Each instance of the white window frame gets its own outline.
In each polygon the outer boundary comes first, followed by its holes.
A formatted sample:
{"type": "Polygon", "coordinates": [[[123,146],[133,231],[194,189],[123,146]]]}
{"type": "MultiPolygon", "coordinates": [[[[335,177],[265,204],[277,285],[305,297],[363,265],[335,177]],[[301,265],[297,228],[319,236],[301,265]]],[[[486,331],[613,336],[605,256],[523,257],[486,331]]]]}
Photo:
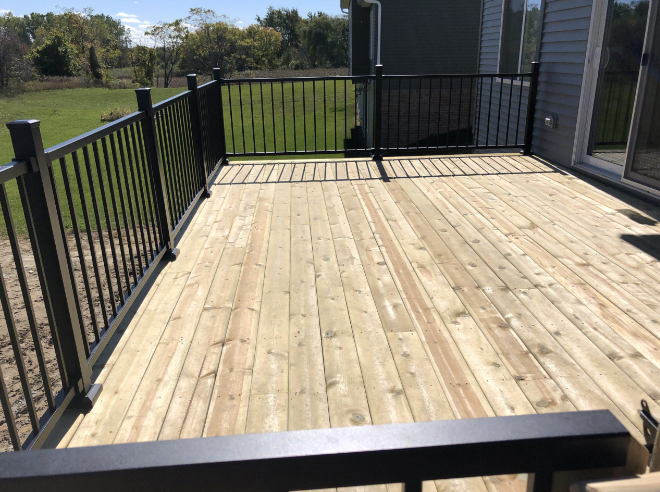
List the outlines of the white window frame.
{"type": "MultiPolygon", "coordinates": [[[[498,51],[498,58],[497,65],[498,73],[504,73],[501,69],[502,40],[503,38],[505,9],[506,3],[512,0],[502,0],[501,9],[500,25],[498,51]]],[[[521,33],[519,54],[518,55],[518,73],[521,73],[521,68],[524,44],[525,26],[527,15],[528,0],[524,0],[524,8],[521,33]]],[[[539,0],[540,20],[541,24],[540,28],[539,37],[537,40],[536,54],[536,58],[538,58],[540,43],[540,37],[542,30],[543,17],[545,4],[545,0],[539,0]]],[[[510,84],[512,80],[497,78],[498,81],[505,84],[510,84]]],[[[523,87],[524,86],[529,86],[529,81],[522,81],[523,87]]],[[[515,85],[519,85],[521,81],[513,81],[515,85]]]]}

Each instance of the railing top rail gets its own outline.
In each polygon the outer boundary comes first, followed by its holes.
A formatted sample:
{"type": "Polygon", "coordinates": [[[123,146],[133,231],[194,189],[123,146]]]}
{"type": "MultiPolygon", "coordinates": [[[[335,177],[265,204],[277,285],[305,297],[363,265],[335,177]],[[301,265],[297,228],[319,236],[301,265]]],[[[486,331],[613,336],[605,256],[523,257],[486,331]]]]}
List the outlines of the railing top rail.
{"type": "Polygon", "coordinates": [[[216,80],[212,80],[210,81],[199,86],[198,85],[198,89],[203,89],[213,85],[217,83],[217,81],[216,80]]]}
{"type": "Polygon", "coordinates": [[[30,163],[25,160],[20,160],[18,161],[13,161],[1,167],[0,168],[0,184],[3,184],[22,175],[27,174],[30,170],[30,163]]]}
{"type": "Polygon", "coordinates": [[[312,81],[353,80],[362,80],[373,79],[375,75],[363,75],[361,76],[336,76],[314,77],[296,77],[274,78],[247,78],[227,79],[223,79],[225,83],[236,83],[259,82],[279,82],[312,81]]]}
{"type": "Polygon", "coordinates": [[[166,108],[174,104],[180,100],[186,99],[191,96],[192,92],[193,91],[187,90],[169,98],[158,103],[153,105],[153,111],[157,112],[166,108]]]}
{"type": "Polygon", "coordinates": [[[395,74],[391,75],[383,75],[383,78],[406,79],[431,78],[467,78],[471,77],[478,78],[501,78],[524,77],[529,77],[533,76],[533,72],[528,72],[524,73],[480,73],[458,74],[427,74],[405,75],[399,75],[395,74]]]}
{"type": "Polygon", "coordinates": [[[247,492],[270,490],[296,490],[368,485],[501,474],[549,472],[593,468],[605,468],[625,465],[631,435],[609,410],[577,412],[326,429],[291,432],[192,439],[6,454],[0,456],[0,484],[4,490],[116,490],[125,486],[141,490],[216,490],[221,475],[223,489],[247,492]]]}
{"type": "Polygon", "coordinates": [[[142,120],[146,115],[142,112],[136,112],[110,123],[54,146],[44,150],[52,162],[98,140],[130,125],[131,124],[142,120]]]}

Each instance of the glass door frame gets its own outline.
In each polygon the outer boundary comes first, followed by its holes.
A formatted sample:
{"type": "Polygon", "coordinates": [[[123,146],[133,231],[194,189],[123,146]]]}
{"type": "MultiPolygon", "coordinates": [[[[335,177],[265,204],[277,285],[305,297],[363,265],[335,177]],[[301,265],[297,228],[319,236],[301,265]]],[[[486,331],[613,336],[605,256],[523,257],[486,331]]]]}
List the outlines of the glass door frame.
{"type": "Polygon", "coordinates": [[[623,173],[623,166],[592,156],[588,154],[589,142],[594,121],[594,111],[598,86],[603,47],[608,15],[610,0],[594,1],[592,5],[592,15],[584,68],[581,104],[578,115],[578,125],[576,136],[574,160],[576,164],[587,164],[607,173],[621,178],[623,173]]]}
{"type": "MultiPolygon", "coordinates": [[[[626,150],[626,165],[622,166],[588,154],[592,126],[596,124],[593,117],[596,100],[602,57],[602,53],[607,25],[609,10],[612,4],[610,0],[599,1],[595,0],[592,7],[592,14],[586,54],[580,105],[577,119],[578,125],[576,133],[573,161],[575,165],[587,164],[592,168],[597,168],[600,172],[640,188],[657,193],[657,189],[650,188],[640,182],[636,173],[627,171],[632,162],[631,157],[633,148],[631,144],[637,135],[639,116],[642,104],[638,104],[638,96],[640,92],[640,85],[647,72],[647,67],[640,67],[640,73],[636,90],[631,123],[628,139],[628,146],[626,150]]],[[[649,12],[647,22],[643,52],[646,53],[649,30],[654,28],[652,20],[657,14],[659,0],[649,0],[649,12]]]]}
{"type": "MultiPolygon", "coordinates": [[[[648,177],[635,172],[632,169],[633,162],[636,148],[639,129],[639,125],[644,104],[644,98],[649,69],[649,64],[648,62],[640,67],[640,71],[628,142],[628,146],[626,156],[626,161],[622,178],[622,182],[640,187],[648,191],[657,193],[660,188],[660,181],[648,177]]],[[[660,0],[650,0],[648,19],[645,35],[644,46],[643,50],[644,56],[648,57],[655,36],[660,36],[660,19],[658,19],[658,12],[660,0]]]]}

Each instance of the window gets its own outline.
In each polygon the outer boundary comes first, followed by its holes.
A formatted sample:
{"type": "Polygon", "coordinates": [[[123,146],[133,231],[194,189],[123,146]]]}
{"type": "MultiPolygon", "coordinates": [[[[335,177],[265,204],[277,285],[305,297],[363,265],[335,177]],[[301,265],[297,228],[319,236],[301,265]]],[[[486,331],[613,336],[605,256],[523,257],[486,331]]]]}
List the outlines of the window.
{"type": "Polygon", "coordinates": [[[531,62],[535,61],[540,30],[540,8],[541,0],[503,0],[502,29],[500,47],[499,69],[500,73],[526,73],[531,71],[531,62]]]}

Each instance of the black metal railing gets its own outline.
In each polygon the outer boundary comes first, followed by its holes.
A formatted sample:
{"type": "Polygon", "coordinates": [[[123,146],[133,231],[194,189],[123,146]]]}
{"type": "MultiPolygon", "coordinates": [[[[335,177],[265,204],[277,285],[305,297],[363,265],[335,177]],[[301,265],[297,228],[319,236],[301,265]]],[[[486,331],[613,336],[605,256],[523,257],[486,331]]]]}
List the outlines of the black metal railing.
{"type": "Polygon", "coordinates": [[[91,369],[161,258],[176,258],[175,237],[200,199],[210,194],[209,181],[221,162],[232,156],[372,153],[377,160],[384,152],[409,153],[452,149],[521,148],[529,154],[534,122],[534,107],[539,65],[535,63],[531,74],[384,76],[380,65],[374,76],[309,78],[224,80],[217,69],[212,81],[198,88],[195,74],[188,76],[188,90],[154,106],[149,89],[137,89],[138,112],[51,148],[44,150],[38,121],[17,121],[8,124],[16,158],[12,164],[0,168],[0,202],[3,222],[0,226],[0,248],[8,250],[0,262],[0,302],[11,350],[2,353],[9,359],[0,378],[0,398],[6,434],[0,424],[0,446],[3,439],[15,449],[39,449],[68,404],[92,405],[101,387],[92,384],[91,369]]]}
{"type": "Polygon", "coordinates": [[[330,154],[362,151],[367,152],[372,150],[361,134],[372,105],[366,96],[371,77],[329,77],[309,78],[299,77],[282,79],[227,79],[222,81],[227,149],[228,156],[290,155],[303,154],[330,154]]]}
{"type": "Polygon", "coordinates": [[[60,491],[115,490],[166,491],[192,490],[201,491],[229,490],[242,492],[310,490],[397,483],[404,483],[403,492],[421,492],[423,481],[497,475],[530,473],[526,490],[533,492],[550,492],[558,472],[588,470],[590,479],[612,476],[613,468],[626,466],[629,445],[632,438],[627,430],[608,410],[547,414],[339,428],[277,433],[191,439],[6,454],[0,457],[0,487],[6,491],[60,491]]]}
{"type": "Polygon", "coordinates": [[[198,89],[195,75],[189,77],[189,90],[153,106],[149,89],[137,89],[138,112],[46,150],[43,146],[38,121],[16,121],[8,124],[16,158],[13,163],[0,168],[0,203],[2,210],[0,246],[9,252],[0,263],[0,303],[11,351],[4,350],[5,374],[0,371],[0,402],[5,425],[0,425],[0,437],[15,450],[39,448],[69,404],[91,405],[101,388],[91,382],[92,367],[158,263],[164,256],[176,257],[174,238],[200,197],[209,194],[208,181],[224,158],[222,127],[217,116],[221,114],[220,84],[215,80],[198,89]]]}
{"type": "Polygon", "coordinates": [[[528,103],[530,92],[535,84],[536,74],[523,74],[428,75],[412,76],[383,76],[381,93],[377,97],[382,106],[381,133],[381,147],[384,152],[391,151],[400,152],[440,150],[526,148],[527,118],[531,115],[528,103]]]}
{"type": "Polygon", "coordinates": [[[222,80],[222,98],[227,155],[231,157],[312,154],[333,154],[370,153],[375,155],[468,149],[522,149],[529,155],[533,130],[534,104],[540,65],[534,62],[530,73],[504,74],[437,75],[383,75],[382,66],[377,66],[375,76],[272,79],[244,79],[222,80]]]}

